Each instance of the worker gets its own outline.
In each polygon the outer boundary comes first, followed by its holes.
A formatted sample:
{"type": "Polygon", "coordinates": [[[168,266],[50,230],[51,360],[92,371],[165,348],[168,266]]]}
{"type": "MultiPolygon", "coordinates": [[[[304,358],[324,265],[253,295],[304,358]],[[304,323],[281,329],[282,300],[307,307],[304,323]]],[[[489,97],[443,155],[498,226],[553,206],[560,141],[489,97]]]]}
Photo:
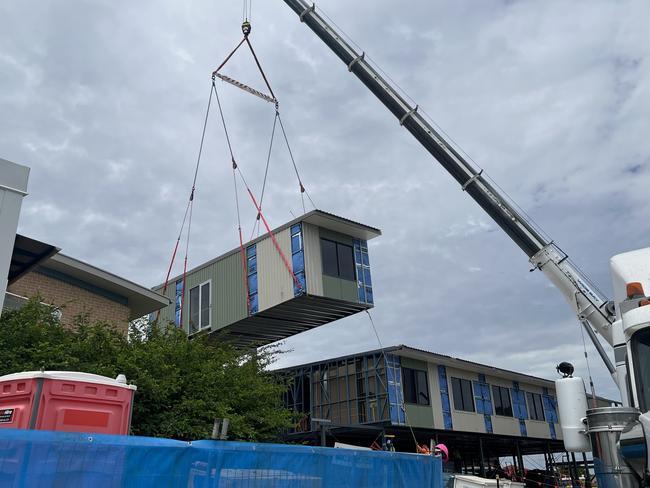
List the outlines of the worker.
{"type": "Polygon", "coordinates": [[[420,445],[417,445],[417,453],[419,454],[430,455],[431,453],[428,447],[424,444],[420,445]]]}
{"type": "Polygon", "coordinates": [[[442,457],[442,461],[446,463],[447,462],[449,458],[448,449],[445,444],[439,443],[441,444],[437,444],[434,448],[434,455],[442,457]]]}

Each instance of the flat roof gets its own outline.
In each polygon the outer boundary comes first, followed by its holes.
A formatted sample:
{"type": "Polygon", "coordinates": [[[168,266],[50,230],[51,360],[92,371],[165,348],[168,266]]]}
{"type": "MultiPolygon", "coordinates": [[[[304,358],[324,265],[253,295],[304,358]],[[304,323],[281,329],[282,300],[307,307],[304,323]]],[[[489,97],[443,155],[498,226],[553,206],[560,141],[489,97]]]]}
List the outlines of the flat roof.
{"type": "Polygon", "coordinates": [[[145,287],[79,260],[59,253],[53,256],[41,265],[44,268],[59,272],[126,298],[130,310],[129,321],[138,318],[160,309],[170,304],[171,300],[145,287]]]}
{"type": "Polygon", "coordinates": [[[2,184],[0,184],[2,188],[22,195],[26,195],[30,169],[29,167],[22,165],[0,158],[0,170],[2,173],[2,184]]]}
{"type": "MultiPolygon", "coordinates": [[[[393,354],[402,357],[421,360],[465,370],[468,370],[493,376],[504,377],[544,387],[554,387],[554,381],[539,377],[471,361],[428,351],[401,344],[384,348],[383,352],[393,354]]],[[[273,371],[280,372],[287,372],[297,368],[306,367],[372,354],[381,354],[382,349],[373,349],[339,357],[329,358],[317,361],[280,368],[273,371]]],[[[609,402],[620,403],[620,402],[598,396],[598,399],[609,402]]],[[[588,392],[588,398],[592,397],[588,392]]]]}
{"type": "MultiPolygon", "coordinates": [[[[370,240],[381,235],[381,230],[334,214],[317,209],[315,209],[300,216],[270,231],[275,234],[289,228],[297,223],[304,222],[320,227],[335,231],[352,237],[364,240],[370,240]]],[[[240,247],[234,249],[209,260],[188,270],[186,274],[190,274],[213,264],[232,255],[240,252],[240,247]]],[[[243,244],[245,248],[269,237],[266,231],[264,234],[243,244]]],[[[174,282],[184,275],[180,274],[169,278],[168,283],[174,282]]],[[[152,287],[152,289],[162,288],[165,283],[161,283],[152,287]]]]}
{"type": "Polygon", "coordinates": [[[307,213],[277,230],[282,230],[300,221],[309,223],[316,226],[326,228],[359,239],[366,240],[370,240],[381,235],[381,230],[361,223],[320,210],[316,209],[307,213]]]}

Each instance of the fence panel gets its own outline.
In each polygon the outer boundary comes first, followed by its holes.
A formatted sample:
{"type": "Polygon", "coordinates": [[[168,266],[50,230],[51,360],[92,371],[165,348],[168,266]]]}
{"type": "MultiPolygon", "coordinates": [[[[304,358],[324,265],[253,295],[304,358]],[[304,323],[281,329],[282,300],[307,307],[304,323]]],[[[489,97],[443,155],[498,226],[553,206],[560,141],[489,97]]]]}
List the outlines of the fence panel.
{"type": "Polygon", "coordinates": [[[0,488],[63,487],[88,488],[125,487],[252,488],[310,488],[371,487],[376,488],[423,487],[442,488],[441,458],[401,453],[351,450],[290,445],[248,443],[206,440],[190,442],[154,438],[20,430],[0,430],[0,488]]]}

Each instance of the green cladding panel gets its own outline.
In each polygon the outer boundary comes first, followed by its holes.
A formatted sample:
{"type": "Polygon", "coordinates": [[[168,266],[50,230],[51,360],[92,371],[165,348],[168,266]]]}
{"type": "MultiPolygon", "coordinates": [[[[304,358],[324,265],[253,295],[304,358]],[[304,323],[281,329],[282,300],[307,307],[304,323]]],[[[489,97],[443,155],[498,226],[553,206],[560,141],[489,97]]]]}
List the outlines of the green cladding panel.
{"type": "Polygon", "coordinates": [[[215,273],[216,283],[215,290],[217,299],[215,305],[213,312],[215,316],[212,329],[215,330],[247,317],[247,302],[243,280],[243,273],[240,253],[236,253],[225,258],[215,263],[215,273]]]}
{"type": "MultiPolygon", "coordinates": [[[[211,283],[210,290],[211,307],[210,316],[211,330],[216,330],[237,321],[246,318],[246,300],[240,252],[236,252],[201,268],[189,272],[186,277],[184,306],[183,307],[183,329],[188,331],[189,309],[189,293],[191,289],[208,281],[211,283]]],[[[176,282],[180,277],[169,282],[165,295],[172,301],[171,305],[164,308],[160,314],[159,323],[163,324],[174,323],[174,304],[176,289],[176,282]]],[[[158,287],[156,291],[162,291],[162,287],[158,287]]]]}
{"type": "Polygon", "coordinates": [[[323,275],[323,294],[325,297],[354,302],[358,301],[356,282],[342,279],[325,275],[323,275]]]}

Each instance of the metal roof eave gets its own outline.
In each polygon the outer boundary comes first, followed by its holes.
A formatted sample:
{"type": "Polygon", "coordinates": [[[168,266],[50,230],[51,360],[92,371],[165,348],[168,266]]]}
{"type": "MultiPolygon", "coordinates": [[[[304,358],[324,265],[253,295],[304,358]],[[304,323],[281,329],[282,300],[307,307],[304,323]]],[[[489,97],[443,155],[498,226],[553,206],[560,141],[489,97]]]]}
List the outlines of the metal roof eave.
{"type": "MultiPolygon", "coordinates": [[[[298,223],[303,222],[336,231],[357,238],[367,240],[377,237],[381,235],[381,230],[376,228],[347,219],[321,210],[315,209],[304,214],[272,230],[273,235],[280,232],[298,223]]],[[[192,268],[186,272],[188,275],[213,264],[232,255],[240,252],[240,248],[237,247],[229,251],[192,268]]],[[[269,237],[266,232],[259,237],[243,244],[247,247],[269,237]]],[[[182,277],[182,275],[177,275],[169,278],[168,283],[173,283],[182,277]]],[[[162,289],[165,283],[161,283],[152,287],[152,290],[162,289]]]]}
{"type": "Polygon", "coordinates": [[[8,283],[11,284],[40,264],[60,251],[60,249],[49,244],[18,234],[16,234],[11,258],[8,276],[8,283]]]}
{"type": "MultiPolygon", "coordinates": [[[[403,357],[428,361],[472,371],[479,372],[498,377],[518,378],[522,381],[544,387],[554,387],[554,381],[547,379],[466,360],[424,350],[401,344],[401,345],[388,346],[383,349],[383,352],[397,355],[403,357]]],[[[373,349],[343,356],[324,359],[307,363],[284,367],[272,370],[276,372],[287,372],[299,368],[308,367],[324,363],[348,359],[359,356],[382,353],[382,349],[373,349]]],[[[617,402],[617,401],[598,396],[597,399],[609,402],[617,402]]]]}
{"type": "Polygon", "coordinates": [[[60,272],[127,298],[130,311],[129,320],[134,320],[169,305],[172,301],[166,297],[138,284],[76,259],[62,254],[58,254],[51,257],[44,266],[60,272]]]}

